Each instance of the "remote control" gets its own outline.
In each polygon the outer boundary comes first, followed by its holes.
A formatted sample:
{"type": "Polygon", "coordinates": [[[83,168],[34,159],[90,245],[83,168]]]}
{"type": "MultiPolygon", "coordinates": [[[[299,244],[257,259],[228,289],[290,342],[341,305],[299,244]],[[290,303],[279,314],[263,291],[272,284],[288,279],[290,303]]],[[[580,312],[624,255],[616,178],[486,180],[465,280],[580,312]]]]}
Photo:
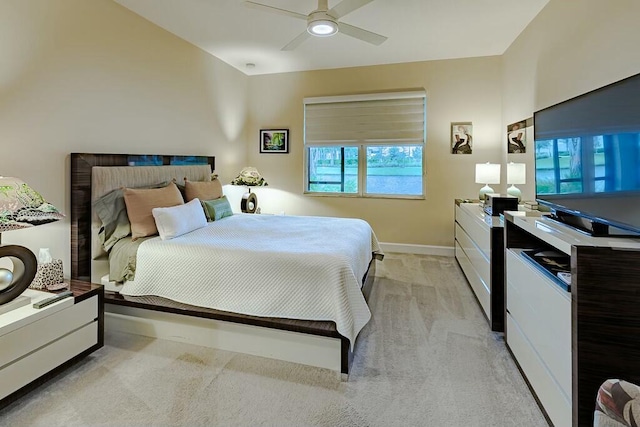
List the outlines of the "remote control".
{"type": "Polygon", "coordinates": [[[73,296],[73,292],[71,291],[66,291],[51,297],[45,299],[40,301],[33,304],[33,308],[40,309],[47,306],[64,299],[68,297],[73,296]]]}
{"type": "Polygon", "coordinates": [[[567,272],[558,272],[557,275],[558,278],[567,284],[571,285],[571,273],[567,272]]]}

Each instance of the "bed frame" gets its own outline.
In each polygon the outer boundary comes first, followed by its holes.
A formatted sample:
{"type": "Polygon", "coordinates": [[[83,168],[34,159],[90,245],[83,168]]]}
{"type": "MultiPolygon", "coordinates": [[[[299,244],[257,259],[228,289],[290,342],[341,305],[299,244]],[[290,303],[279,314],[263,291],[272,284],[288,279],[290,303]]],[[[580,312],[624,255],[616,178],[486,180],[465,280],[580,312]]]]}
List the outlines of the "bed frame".
{"type": "MultiPolygon", "coordinates": [[[[353,356],[348,340],[337,332],[335,323],[330,321],[311,321],[250,316],[193,306],[158,297],[130,297],[107,291],[105,295],[105,322],[108,328],[143,335],[267,357],[326,368],[348,375],[353,356]]],[[[71,279],[91,282],[92,213],[91,208],[92,166],[128,166],[131,156],[126,154],[111,154],[71,153],[71,279]]],[[[362,279],[364,297],[368,301],[375,275],[375,258],[362,279]]],[[[172,155],[153,156],[160,159],[163,165],[169,165],[172,155]]],[[[206,157],[206,162],[215,170],[215,157],[206,157]]]]}

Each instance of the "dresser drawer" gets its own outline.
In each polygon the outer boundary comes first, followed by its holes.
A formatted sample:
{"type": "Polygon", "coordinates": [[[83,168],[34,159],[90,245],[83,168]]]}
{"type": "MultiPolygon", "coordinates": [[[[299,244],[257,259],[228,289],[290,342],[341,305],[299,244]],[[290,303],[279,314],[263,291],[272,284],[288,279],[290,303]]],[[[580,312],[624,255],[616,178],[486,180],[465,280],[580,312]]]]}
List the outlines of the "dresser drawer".
{"type": "Polygon", "coordinates": [[[548,369],[538,356],[535,350],[511,315],[507,312],[506,323],[508,334],[508,345],[543,407],[556,427],[572,426],[572,413],[571,394],[567,395],[558,384],[552,373],[548,369]]]}
{"type": "Polygon", "coordinates": [[[489,225],[476,215],[472,215],[467,209],[471,209],[479,210],[481,208],[476,205],[471,205],[466,207],[456,206],[456,222],[463,228],[470,238],[482,252],[487,259],[489,259],[491,254],[490,235],[490,229],[489,225]]]}
{"type": "MultiPolygon", "coordinates": [[[[0,399],[4,398],[60,365],[98,343],[98,322],[92,322],[74,331],[51,343],[35,352],[31,352],[8,366],[3,367],[0,373],[0,399]]],[[[26,338],[32,339],[27,335],[26,338]]]]}
{"type": "Polygon", "coordinates": [[[490,258],[487,257],[464,230],[456,223],[455,234],[455,238],[458,243],[465,252],[467,256],[482,280],[488,292],[490,292],[491,268],[490,258]]]}
{"type": "Polygon", "coordinates": [[[81,302],[68,307],[13,331],[0,337],[0,366],[3,366],[57,339],[94,321],[98,315],[98,296],[94,296],[81,302]]]}
{"type": "Polygon", "coordinates": [[[455,255],[467,279],[487,318],[491,319],[490,310],[490,293],[488,284],[485,283],[464,250],[456,240],[455,247],[455,255]]]}
{"type": "MultiPolygon", "coordinates": [[[[567,396],[571,396],[571,303],[570,294],[562,289],[517,253],[511,250],[507,250],[507,311],[522,333],[531,344],[541,361],[550,372],[567,396]]],[[[511,339],[511,330],[507,329],[507,340],[511,339]]]]}

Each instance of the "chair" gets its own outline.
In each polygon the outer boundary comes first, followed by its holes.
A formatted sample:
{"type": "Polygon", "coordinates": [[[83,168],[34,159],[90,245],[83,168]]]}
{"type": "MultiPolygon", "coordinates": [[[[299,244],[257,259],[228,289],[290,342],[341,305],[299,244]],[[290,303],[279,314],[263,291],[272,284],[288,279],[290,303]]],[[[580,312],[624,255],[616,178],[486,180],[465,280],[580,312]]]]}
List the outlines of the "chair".
{"type": "Polygon", "coordinates": [[[602,384],[598,391],[594,416],[594,427],[636,427],[640,426],[640,387],[636,385],[622,380],[614,379],[609,379],[602,384]]]}

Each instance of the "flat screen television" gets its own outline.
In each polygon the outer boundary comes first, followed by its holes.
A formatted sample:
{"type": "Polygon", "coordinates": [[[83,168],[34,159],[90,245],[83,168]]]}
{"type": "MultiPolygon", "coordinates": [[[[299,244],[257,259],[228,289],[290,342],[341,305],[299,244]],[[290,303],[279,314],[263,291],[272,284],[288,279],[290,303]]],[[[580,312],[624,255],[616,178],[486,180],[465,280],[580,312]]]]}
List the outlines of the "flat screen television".
{"type": "Polygon", "coordinates": [[[606,86],[534,113],[536,196],[538,203],[548,206],[553,212],[557,219],[589,232],[594,235],[640,235],[640,74],[606,86]]]}

